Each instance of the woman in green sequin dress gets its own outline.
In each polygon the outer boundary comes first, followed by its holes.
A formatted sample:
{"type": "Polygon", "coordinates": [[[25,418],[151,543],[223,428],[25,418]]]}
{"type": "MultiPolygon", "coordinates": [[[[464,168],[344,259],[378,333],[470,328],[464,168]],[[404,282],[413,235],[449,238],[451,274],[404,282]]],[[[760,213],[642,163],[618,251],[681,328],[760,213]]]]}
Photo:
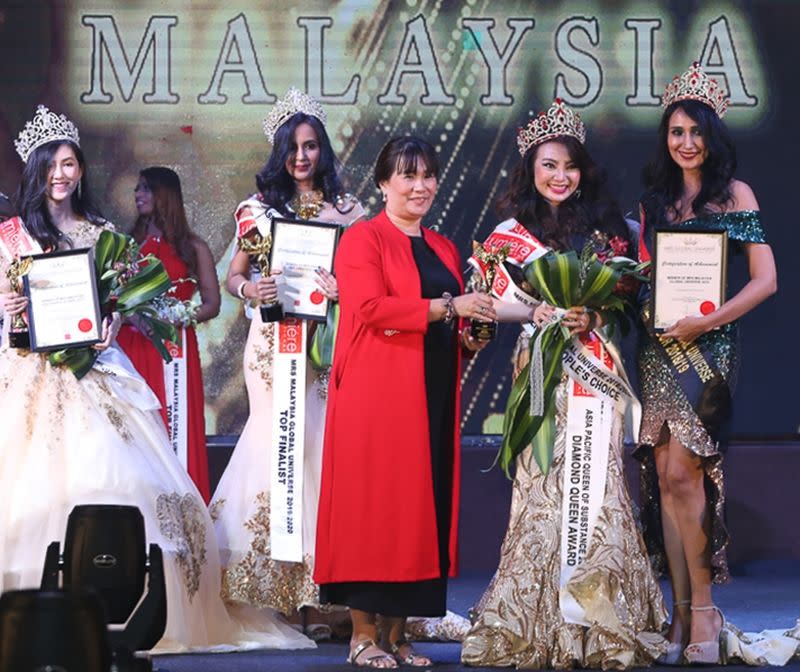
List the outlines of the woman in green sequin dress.
{"type": "MultiPolygon", "coordinates": [[[[724,497],[721,436],[700,419],[667,362],[662,346],[649,335],[640,349],[639,360],[643,419],[637,455],[642,461],[642,503],[646,541],[658,565],[669,570],[674,602],[673,617],[668,634],[671,645],[664,662],[677,662],[682,656],[689,662],[717,662],[720,656],[719,635],[725,621],[712,602],[711,584],[725,582],[729,577],[725,557],[728,536],[723,519],[724,497]]],[[[646,191],[642,200],[642,236],[639,256],[648,259],[647,244],[655,227],[727,231],[730,251],[745,253],[751,279],[722,305],[704,315],[684,317],[662,334],[686,344],[695,342],[703,348],[731,390],[734,384],[737,365],[737,320],[776,291],[777,283],[773,254],[761,226],[758,203],[749,185],[733,178],[736,166],[734,146],[720,117],[728,103],[713,81],[696,65],[669,86],[664,98],[665,109],[659,129],[657,155],[645,172],[646,191]]]]}

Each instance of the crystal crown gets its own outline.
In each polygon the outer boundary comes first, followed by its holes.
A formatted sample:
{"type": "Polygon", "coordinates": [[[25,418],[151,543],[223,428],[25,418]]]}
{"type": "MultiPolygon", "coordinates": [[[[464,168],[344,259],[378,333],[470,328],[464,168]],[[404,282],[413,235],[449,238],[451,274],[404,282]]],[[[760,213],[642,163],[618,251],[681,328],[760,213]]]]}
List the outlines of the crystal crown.
{"type": "Polygon", "coordinates": [[[14,144],[17,152],[26,164],[31,153],[37,148],[49,142],[57,140],[70,140],[79,146],[79,135],[77,127],[62,114],[58,115],[52,112],[45,105],[39,105],[33,119],[27,122],[14,144]]]}
{"type": "Polygon", "coordinates": [[[275,134],[280,126],[290,119],[295,113],[303,113],[315,117],[324,125],[327,120],[327,116],[319,102],[312,97],[292,86],[287,92],[284,98],[277,102],[268,116],[263,122],[263,130],[269,142],[273,144],[275,134]]]}

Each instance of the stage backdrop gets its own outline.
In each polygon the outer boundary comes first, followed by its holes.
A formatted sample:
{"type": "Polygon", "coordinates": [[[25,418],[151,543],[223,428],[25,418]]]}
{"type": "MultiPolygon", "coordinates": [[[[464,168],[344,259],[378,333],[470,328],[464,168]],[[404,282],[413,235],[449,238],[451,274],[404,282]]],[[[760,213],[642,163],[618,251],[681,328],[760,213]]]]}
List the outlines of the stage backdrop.
{"type": "MultiPolygon", "coordinates": [[[[710,74],[724,81],[733,99],[726,121],[734,132],[740,159],[739,176],[755,188],[779,265],[780,294],[743,320],[743,359],[734,430],[739,434],[773,435],[795,433],[800,415],[791,383],[799,372],[789,345],[799,326],[795,298],[799,283],[796,216],[797,86],[799,3],[791,1],[572,2],[492,0],[341,0],[337,1],[273,0],[70,1],[6,0],[0,10],[0,190],[12,193],[22,168],[11,142],[39,102],[65,113],[79,125],[95,191],[105,215],[125,230],[135,218],[133,191],[139,168],[159,164],[175,168],[182,178],[191,224],[211,245],[222,279],[230,257],[235,204],[254,190],[254,175],[269,153],[260,122],[290,85],[299,86],[326,103],[333,146],[345,166],[344,181],[373,215],[381,207],[370,178],[373,161],[381,145],[391,137],[412,132],[435,143],[443,164],[439,192],[427,222],[454,240],[466,258],[472,238],[482,239],[498,221],[492,206],[517,158],[515,129],[558,96],[580,109],[589,129],[587,147],[608,172],[610,183],[625,210],[635,212],[641,169],[653,150],[663,87],[671,77],[698,59],[710,74]]],[[[247,327],[238,301],[224,294],[221,316],[201,328],[209,434],[238,433],[248,413],[240,362],[247,327]]],[[[470,435],[496,431],[509,386],[509,354],[518,329],[504,326],[497,341],[470,364],[464,374],[464,431],[470,435]]],[[[734,269],[733,290],[745,276],[741,261],[734,269]]]]}

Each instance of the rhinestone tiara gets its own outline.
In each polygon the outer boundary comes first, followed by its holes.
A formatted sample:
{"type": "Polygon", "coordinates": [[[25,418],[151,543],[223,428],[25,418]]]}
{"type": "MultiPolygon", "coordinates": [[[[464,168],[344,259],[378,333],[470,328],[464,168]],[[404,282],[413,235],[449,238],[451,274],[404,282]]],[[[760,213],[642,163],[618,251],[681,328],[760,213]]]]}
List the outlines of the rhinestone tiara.
{"type": "Polygon", "coordinates": [[[664,108],[668,107],[675,102],[689,99],[704,103],[712,108],[720,119],[724,116],[729,104],[729,99],[724,91],[715,79],[709,77],[703,70],[698,62],[694,62],[687,71],[673,79],[666,87],[662,102],[664,108]]]}
{"type": "Polygon", "coordinates": [[[324,125],[327,120],[327,116],[319,102],[312,97],[294,87],[290,87],[284,98],[277,102],[268,116],[263,122],[263,130],[269,142],[273,144],[275,134],[280,126],[290,119],[295,113],[303,113],[315,117],[324,125]]]}
{"type": "Polygon", "coordinates": [[[544,142],[560,136],[570,136],[576,138],[581,144],[585,142],[586,133],[585,126],[579,115],[564,103],[561,99],[557,98],[546,112],[542,111],[537,116],[533,117],[527,125],[518,129],[517,140],[520,155],[524,157],[530,148],[544,142]]]}
{"type": "Polygon", "coordinates": [[[45,105],[39,105],[33,119],[27,123],[14,142],[15,148],[22,160],[26,163],[31,153],[37,148],[49,142],[57,140],[69,140],[80,146],[78,128],[62,114],[58,115],[52,112],[45,105]]]}

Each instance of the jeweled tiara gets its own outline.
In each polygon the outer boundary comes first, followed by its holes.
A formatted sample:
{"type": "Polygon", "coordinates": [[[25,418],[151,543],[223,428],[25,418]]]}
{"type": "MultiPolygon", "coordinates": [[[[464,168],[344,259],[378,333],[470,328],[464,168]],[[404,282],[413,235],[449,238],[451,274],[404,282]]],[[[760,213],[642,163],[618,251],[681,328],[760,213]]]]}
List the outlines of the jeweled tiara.
{"type": "Polygon", "coordinates": [[[37,148],[49,142],[57,140],[69,140],[80,146],[78,128],[62,114],[58,115],[52,112],[45,105],[39,105],[33,119],[27,123],[14,142],[15,148],[22,160],[26,163],[31,153],[37,148]]]}
{"type": "Polygon", "coordinates": [[[277,102],[268,116],[263,122],[263,130],[270,143],[274,143],[274,137],[279,127],[287,121],[295,114],[300,112],[315,117],[324,125],[327,120],[327,116],[318,100],[292,86],[287,92],[284,98],[277,102]]]}
{"type": "Polygon", "coordinates": [[[683,100],[694,100],[704,103],[712,108],[720,119],[724,116],[729,104],[729,98],[715,79],[709,77],[703,70],[698,62],[694,62],[690,68],[682,74],[675,77],[666,87],[662,102],[664,108],[669,107],[672,103],[683,100]]]}
{"type": "Polygon", "coordinates": [[[559,136],[570,136],[576,138],[581,144],[585,142],[586,133],[585,126],[579,115],[568,106],[561,99],[557,98],[546,112],[542,111],[525,126],[518,129],[517,140],[520,155],[524,156],[530,148],[559,136]]]}

